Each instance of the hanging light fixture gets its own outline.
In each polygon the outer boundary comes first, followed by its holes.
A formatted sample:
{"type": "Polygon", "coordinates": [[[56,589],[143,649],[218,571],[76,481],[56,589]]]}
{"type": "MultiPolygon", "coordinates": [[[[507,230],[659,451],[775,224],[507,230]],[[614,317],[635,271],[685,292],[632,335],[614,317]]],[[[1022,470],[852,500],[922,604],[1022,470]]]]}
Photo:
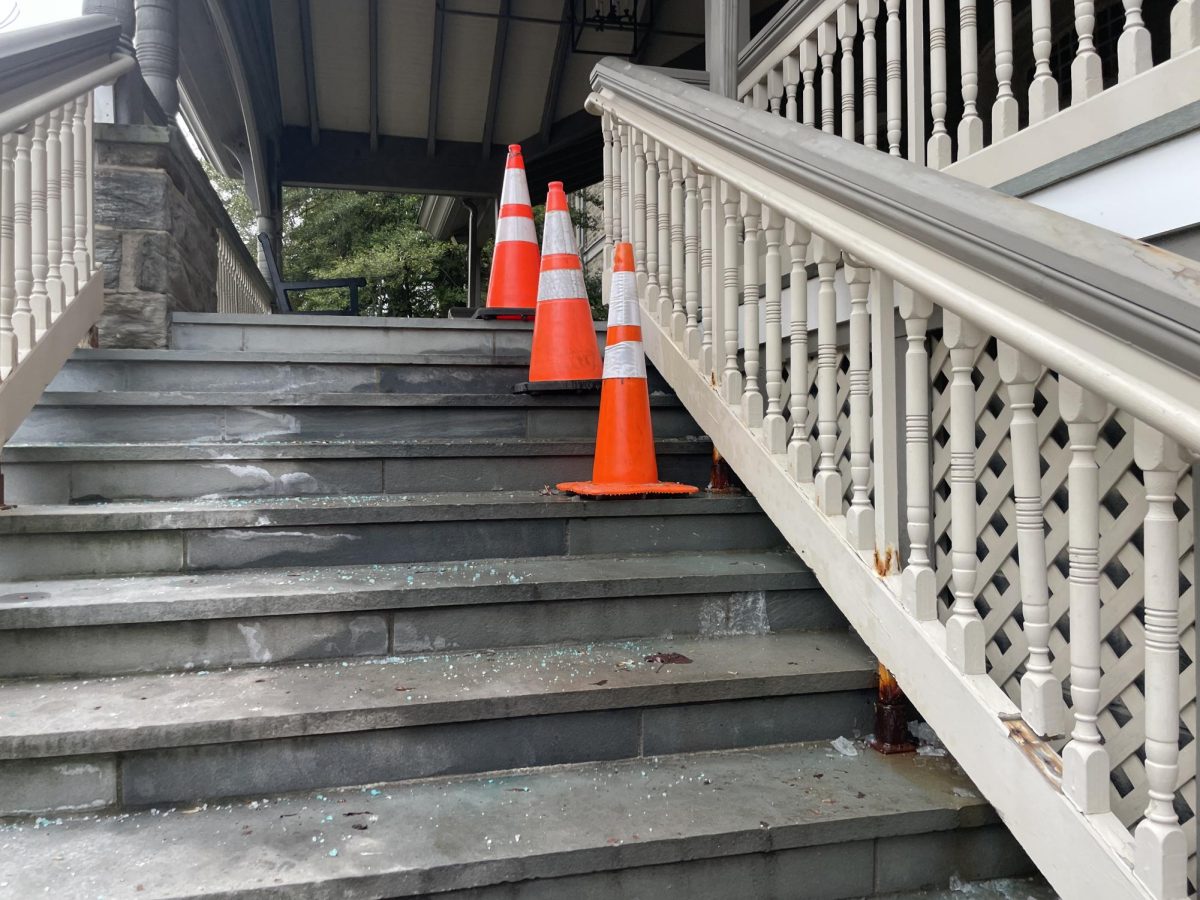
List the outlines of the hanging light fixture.
{"type": "Polygon", "coordinates": [[[638,0],[632,0],[634,9],[627,6],[621,8],[617,0],[593,0],[593,13],[583,19],[583,25],[591,27],[597,31],[603,31],[607,29],[620,30],[636,30],[638,22],[636,6],[638,0]]]}
{"type": "Polygon", "coordinates": [[[572,30],[572,48],[574,52],[601,55],[620,55],[636,57],[654,26],[656,0],[573,0],[569,5],[572,30]],[[610,40],[589,41],[584,35],[619,32],[631,36],[631,43],[627,50],[620,49],[610,40]]]}

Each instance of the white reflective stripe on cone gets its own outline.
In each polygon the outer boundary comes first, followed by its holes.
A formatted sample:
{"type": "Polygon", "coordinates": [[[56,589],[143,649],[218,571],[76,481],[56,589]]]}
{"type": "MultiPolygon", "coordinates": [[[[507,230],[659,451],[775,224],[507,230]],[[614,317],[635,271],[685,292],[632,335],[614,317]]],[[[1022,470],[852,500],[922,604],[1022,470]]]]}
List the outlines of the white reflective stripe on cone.
{"type": "Polygon", "coordinates": [[[635,378],[646,379],[645,358],[641,342],[635,341],[623,341],[606,347],[604,353],[603,378],[635,378]]]}
{"type": "Polygon", "coordinates": [[[623,297],[612,299],[609,306],[608,317],[608,326],[641,326],[639,307],[635,299],[623,297]]]}
{"type": "Polygon", "coordinates": [[[521,241],[536,244],[537,240],[535,227],[532,218],[521,216],[502,216],[498,221],[496,242],[511,241],[521,241]]]}
{"type": "Polygon", "coordinates": [[[568,212],[553,211],[546,214],[543,229],[543,241],[542,246],[544,255],[555,254],[578,254],[574,232],[568,212]]]}
{"type": "Polygon", "coordinates": [[[530,198],[524,169],[506,168],[502,188],[501,200],[502,204],[519,204],[530,205],[530,198]]]}
{"type": "Polygon", "coordinates": [[[539,279],[538,301],[552,300],[583,299],[586,303],[587,293],[582,271],[578,269],[554,269],[541,271],[539,279]]]}

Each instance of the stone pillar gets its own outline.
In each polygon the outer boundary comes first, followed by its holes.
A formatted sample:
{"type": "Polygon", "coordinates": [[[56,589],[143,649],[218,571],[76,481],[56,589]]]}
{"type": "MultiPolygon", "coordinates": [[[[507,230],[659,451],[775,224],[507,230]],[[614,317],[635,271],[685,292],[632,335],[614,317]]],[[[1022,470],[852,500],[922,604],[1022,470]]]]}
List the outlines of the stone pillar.
{"type": "Polygon", "coordinates": [[[144,80],[170,122],[174,121],[179,106],[178,79],[178,21],[176,0],[135,0],[136,24],[134,36],[134,47],[144,80]]]}
{"type": "MultiPolygon", "coordinates": [[[[117,124],[141,124],[144,118],[141,79],[139,72],[135,69],[122,76],[113,86],[114,119],[117,124]]],[[[134,55],[135,19],[134,0],[84,0],[82,10],[83,14],[103,14],[117,19],[121,26],[120,48],[130,55],[134,55]]]]}

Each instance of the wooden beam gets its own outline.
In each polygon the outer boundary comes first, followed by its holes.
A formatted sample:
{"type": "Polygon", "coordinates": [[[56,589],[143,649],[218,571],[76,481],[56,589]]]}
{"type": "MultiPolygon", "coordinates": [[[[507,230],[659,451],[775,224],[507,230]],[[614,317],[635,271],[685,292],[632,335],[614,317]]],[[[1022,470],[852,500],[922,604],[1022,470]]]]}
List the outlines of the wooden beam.
{"type": "Polygon", "coordinates": [[[310,0],[299,0],[301,42],[304,67],[304,83],[309,119],[310,140],[314,146],[319,142],[320,132],[319,115],[316,88],[314,51],[312,33],[310,0]]]}
{"type": "Polygon", "coordinates": [[[437,122],[440,97],[440,88],[445,16],[444,0],[436,0],[434,32],[433,38],[427,130],[427,156],[432,158],[436,152],[437,138],[437,122]]]}
{"type": "Polygon", "coordinates": [[[510,0],[500,0],[499,15],[496,24],[496,30],[488,97],[481,139],[482,158],[486,159],[491,155],[495,125],[508,31],[510,0]]]}
{"type": "Polygon", "coordinates": [[[556,46],[546,93],[539,135],[542,143],[548,144],[558,102],[559,92],[566,60],[570,52],[571,34],[571,0],[564,0],[556,46]]]}
{"type": "Polygon", "coordinates": [[[378,27],[379,13],[379,0],[369,0],[368,5],[369,81],[369,120],[368,129],[371,152],[377,151],[379,134],[379,31],[378,27]]]}

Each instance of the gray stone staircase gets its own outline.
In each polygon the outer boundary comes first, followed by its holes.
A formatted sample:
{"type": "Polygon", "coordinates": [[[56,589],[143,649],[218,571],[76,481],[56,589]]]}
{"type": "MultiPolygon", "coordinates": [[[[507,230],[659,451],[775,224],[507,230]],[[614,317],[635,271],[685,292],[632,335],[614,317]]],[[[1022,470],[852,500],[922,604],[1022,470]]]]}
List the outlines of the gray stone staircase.
{"type": "MultiPolygon", "coordinates": [[[[830,741],[870,731],[875,662],[751,497],[733,494],[671,500],[584,501],[555,495],[544,486],[590,473],[595,397],[514,397],[529,352],[527,324],[178,315],[169,351],[78,351],[3,455],[11,508],[0,520],[0,897],[661,897],[859,897],[1025,873],[1029,862],[950,759],[837,753],[830,741]]],[[[664,384],[651,380],[660,467],[666,477],[704,483],[712,447],[664,384]]]]}

